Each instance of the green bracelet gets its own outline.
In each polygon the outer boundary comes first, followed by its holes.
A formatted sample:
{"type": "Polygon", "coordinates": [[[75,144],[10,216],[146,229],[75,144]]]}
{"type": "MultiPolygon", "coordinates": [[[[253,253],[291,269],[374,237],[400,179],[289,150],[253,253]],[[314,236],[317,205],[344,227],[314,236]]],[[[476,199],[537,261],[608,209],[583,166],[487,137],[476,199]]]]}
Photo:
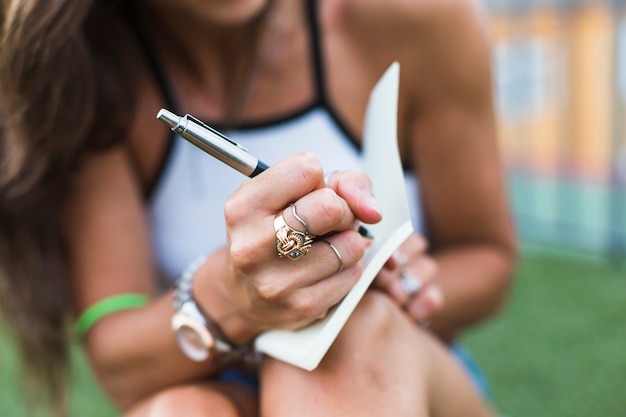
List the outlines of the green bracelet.
{"type": "Polygon", "coordinates": [[[75,333],[80,337],[84,336],[91,327],[98,321],[104,317],[115,312],[129,309],[138,308],[146,305],[150,299],[149,295],[137,293],[123,293],[108,297],[96,303],[85,310],[76,321],[74,328],[75,333]]]}

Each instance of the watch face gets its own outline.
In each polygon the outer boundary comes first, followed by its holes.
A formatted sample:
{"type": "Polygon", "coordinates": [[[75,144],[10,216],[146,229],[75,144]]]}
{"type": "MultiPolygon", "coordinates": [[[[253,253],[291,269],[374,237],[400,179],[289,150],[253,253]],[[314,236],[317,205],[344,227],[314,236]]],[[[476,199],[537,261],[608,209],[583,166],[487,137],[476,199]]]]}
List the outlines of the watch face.
{"type": "Polygon", "coordinates": [[[172,324],[178,343],[183,352],[191,359],[198,362],[206,360],[210,355],[213,344],[213,340],[207,329],[201,324],[196,321],[192,318],[183,314],[177,314],[173,317],[172,324]]]}
{"type": "Polygon", "coordinates": [[[181,326],[177,332],[177,336],[179,343],[183,348],[188,356],[199,357],[195,360],[205,360],[209,352],[200,335],[192,327],[186,326],[181,326]]]}

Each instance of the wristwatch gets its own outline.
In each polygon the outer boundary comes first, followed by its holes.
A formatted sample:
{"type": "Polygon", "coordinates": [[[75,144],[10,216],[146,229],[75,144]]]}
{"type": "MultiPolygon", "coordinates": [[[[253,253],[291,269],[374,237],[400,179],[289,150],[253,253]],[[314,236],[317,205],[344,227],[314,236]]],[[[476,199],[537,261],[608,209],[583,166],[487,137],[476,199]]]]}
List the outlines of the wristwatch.
{"type": "Polygon", "coordinates": [[[192,295],[192,282],[197,271],[207,258],[202,256],[188,266],[178,280],[175,286],[173,306],[175,311],[171,321],[172,328],[176,336],[178,344],[185,355],[192,360],[198,362],[220,358],[227,358],[236,357],[238,352],[225,340],[221,329],[209,318],[201,312],[192,295]]]}

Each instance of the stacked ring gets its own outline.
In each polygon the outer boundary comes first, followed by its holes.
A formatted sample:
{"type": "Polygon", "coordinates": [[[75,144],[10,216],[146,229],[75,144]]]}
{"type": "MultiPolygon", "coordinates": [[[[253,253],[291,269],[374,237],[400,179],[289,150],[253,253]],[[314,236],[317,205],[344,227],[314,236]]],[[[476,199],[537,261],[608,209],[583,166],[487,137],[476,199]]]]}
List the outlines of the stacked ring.
{"type": "Polygon", "coordinates": [[[329,246],[333,251],[337,257],[339,261],[339,268],[337,272],[337,273],[342,271],[344,266],[342,257],[339,251],[332,243],[327,240],[322,240],[329,245],[329,246]]]}
{"type": "Polygon", "coordinates": [[[297,212],[295,204],[291,203],[290,202],[290,206],[292,209],[292,213],[295,218],[302,224],[305,230],[305,235],[309,235],[312,236],[305,221],[297,214],[297,212]]]}
{"type": "MultiPolygon", "coordinates": [[[[296,260],[307,254],[312,245],[315,236],[308,233],[299,232],[287,225],[281,212],[275,216],[274,223],[274,228],[276,236],[276,251],[279,257],[286,257],[292,260],[296,260]]],[[[304,222],[299,217],[295,217],[300,221],[304,224],[304,222]]],[[[292,206],[294,211],[295,214],[295,206],[292,206]]],[[[305,229],[308,230],[305,223],[305,229]]]]}

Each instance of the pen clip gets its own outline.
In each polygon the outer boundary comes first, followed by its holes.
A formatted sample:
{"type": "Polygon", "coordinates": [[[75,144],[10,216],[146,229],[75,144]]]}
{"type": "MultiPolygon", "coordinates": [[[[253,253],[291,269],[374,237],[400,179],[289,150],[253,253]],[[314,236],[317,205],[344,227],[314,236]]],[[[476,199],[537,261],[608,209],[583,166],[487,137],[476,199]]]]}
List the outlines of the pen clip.
{"type": "Polygon", "coordinates": [[[217,130],[208,125],[200,120],[189,114],[186,114],[183,118],[191,120],[195,123],[210,131],[214,134],[227,141],[233,145],[247,152],[248,152],[246,148],[239,144],[240,143],[235,142],[217,130]]]}

